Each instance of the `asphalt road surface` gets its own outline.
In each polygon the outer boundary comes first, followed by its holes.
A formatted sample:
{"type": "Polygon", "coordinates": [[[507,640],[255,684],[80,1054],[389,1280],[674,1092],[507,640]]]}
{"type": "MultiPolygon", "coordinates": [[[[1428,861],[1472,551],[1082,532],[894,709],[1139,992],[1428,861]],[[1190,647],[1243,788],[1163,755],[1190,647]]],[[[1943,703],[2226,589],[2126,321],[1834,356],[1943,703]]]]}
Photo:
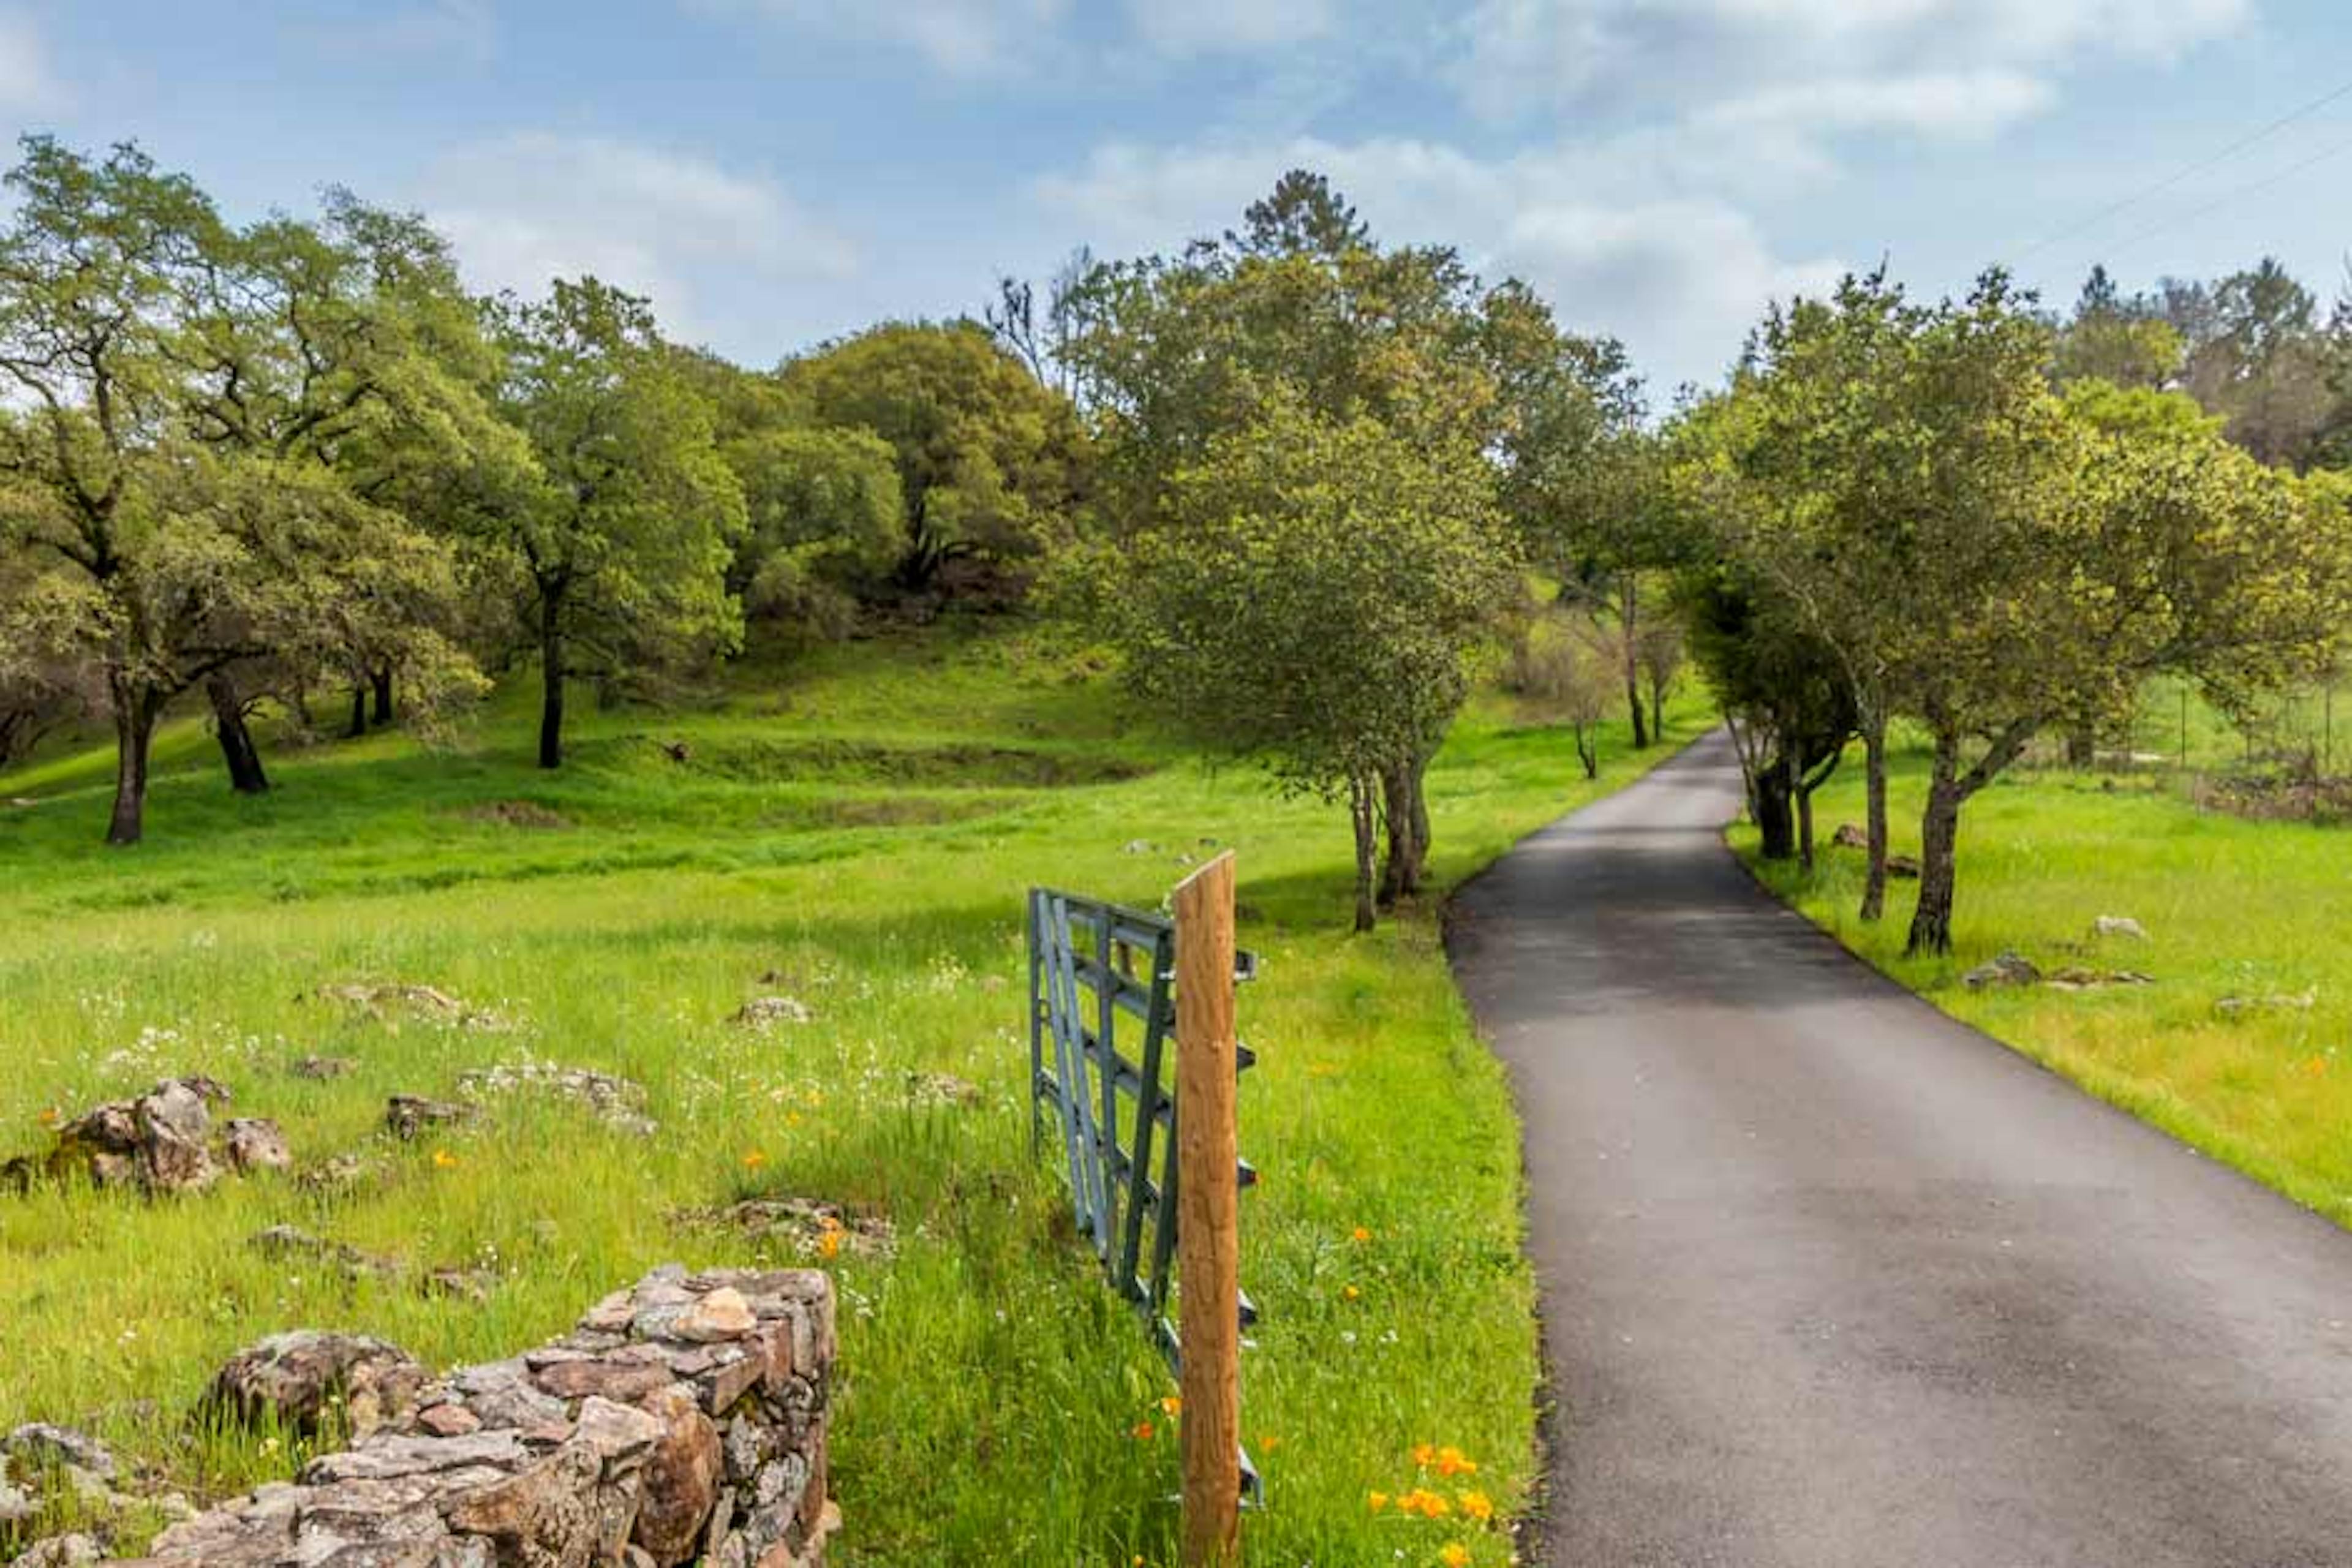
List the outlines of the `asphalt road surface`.
{"type": "Polygon", "coordinates": [[[1625,791],[1536,834],[1462,893],[1452,946],[1472,1006],[1510,1068],[1525,1121],[1531,1252],[1542,1279],[1553,1395],[1549,1563],[1566,1568],[2352,1568],[2352,1237],[2103,1103],[1885,983],[1758,889],[1719,841],[1740,792],[1730,744],[1717,734],[1625,791]]]}

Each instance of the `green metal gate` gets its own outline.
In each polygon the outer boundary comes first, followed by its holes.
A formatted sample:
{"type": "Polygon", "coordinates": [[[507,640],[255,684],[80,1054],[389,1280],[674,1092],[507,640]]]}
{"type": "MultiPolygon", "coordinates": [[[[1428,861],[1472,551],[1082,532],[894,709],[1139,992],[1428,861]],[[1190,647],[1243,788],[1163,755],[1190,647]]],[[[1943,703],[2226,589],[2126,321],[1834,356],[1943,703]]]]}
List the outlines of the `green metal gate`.
{"type": "MultiPolygon", "coordinates": [[[[1165,917],[1049,889],[1032,889],[1028,915],[1033,1144],[1042,1153],[1049,1125],[1059,1133],[1077,1224],[1118,1292],[1141,1312],[1172,1371],[1181,1364],[1179,1334],[1168,1310],[1177,1231],[1178,1150],[1171,1058],[1175,1027],[1175,926],[1165,917]],[[1131,1056],[1121,1050],[1121,1039],[1138,1042],[1131,1056]]],[[[1262,1484],[1245,1452],[1241,1458],[1245,1491],[1261,1500],[1262,1484]]],[[[1235,1304],[1244,1329],[1256,1322],[1256,1310],[1244,1293],[1235,1304]]],[[[1238,955],[1236,980],[1255,978],[1254,955],[1238,955]]],[[[1255,1169],[1241,1161],[1234,1177],[1244,1190],[1255,1184],[1255,1169]]],[[[1255,1065],[1255,1053],[1241,1044],[1236,1058],[1240,1071],[1255,1065]]]]}

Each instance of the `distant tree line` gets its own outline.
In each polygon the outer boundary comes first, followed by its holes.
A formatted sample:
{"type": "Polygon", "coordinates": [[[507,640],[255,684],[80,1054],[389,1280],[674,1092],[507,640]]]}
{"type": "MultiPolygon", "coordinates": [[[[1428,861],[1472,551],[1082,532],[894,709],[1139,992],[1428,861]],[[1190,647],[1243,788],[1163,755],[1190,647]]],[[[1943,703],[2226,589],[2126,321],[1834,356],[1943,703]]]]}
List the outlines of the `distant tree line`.
{"type": "Polygon", "coordinates": [[[570,695],[661,698],[761,638],[838,637],[877,610],[1041,594],[1059,623],[1121,655],[1126,680],[1177,725],[1346,810],[1355,847],[1357,926],[1423,886],[1432,848],[1427,771],[1482,670],[1565,731],[1588,774],[1613,715],[1647,746],[1685,656],[1697,662],[1733,723],[1767,856],[1812,856],[1812,796],[1858,742],[1870,800],[1864,919],[1885,908],[1889,727],[1916,724],[1933,752],[1913,950],[1948,947],[1961,808],[2046,731],[2087,745],[2154,674],[2181,674],[2239,707],[2330,657],[2347,605],[2352,301],[2325,319],[2277,266],[2127,298],[2098,271],[2063,318],[1989,273],[1966,299],[1923,304],[1881,273],[1771,310],[1723,387],[1654,420],[1618,342],[1570,331],[1524,282],[1480,279],[1450,247],[1385,245],[1320,175],[1292,171],[1232,229],[1161,256],[1072,259],[1042,285],[1007,278],[976,321],[886,323],[759,371],[668,341],[646,301],[593,278],[558,280],[538,300],[468,294],[445,242],[421,219],[329,190],[315,215],[237,224],[133,145],[90,156],[36,136],[22,143],[0,256],[0,764],[68,724],[110,723],[119,762],[109,838],[140,839],[152,738],[170,711],[205,712],[235,789],[269,787],[251,714],[268,704],[293,731],[316,731],[315,700],[349,697],[349,734],[400,719],[427,727],[507,673],[537,674],[540,763],[562,764],[570,695]]]}

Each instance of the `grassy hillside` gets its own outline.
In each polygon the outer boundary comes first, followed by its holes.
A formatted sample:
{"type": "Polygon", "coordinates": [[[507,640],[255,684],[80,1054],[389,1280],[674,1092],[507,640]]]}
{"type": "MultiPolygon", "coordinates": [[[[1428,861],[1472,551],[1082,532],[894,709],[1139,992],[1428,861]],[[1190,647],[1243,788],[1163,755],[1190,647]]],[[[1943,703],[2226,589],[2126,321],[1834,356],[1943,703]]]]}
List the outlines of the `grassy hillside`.
{"type": "MultiPolygon", "coordinates": [[[[1244,1205],[1244,1279],[1265,1313],[1244,1366],[1244,1425],[1273,1498],[1250,1527],[1260,1562],[1428,1562],[1458,1539],[1486,1564],[1510,1558],[1501,1526],[1371,1514],[1365,1495],[1414,1485],[1413,1445],[1454,1445],[1483,1464],[1469,1481],[1507,1519],[1528,1486],[1537,1367],[1530,1279],[1518,1249],[1517,1135],[1501,1078],[1451,987],[1430,908],[1350,940],[1345,814],[1274,794],[1254,771],[1208,768],[1124,707],[1098,672],[1039,652],[1016,634],[941,633],[834,650],[785,671],[745,672],[726,698],[690,713],[583,712],[572,766],[551,778],[529,767],[530,717],[516,697],[439,752],[394,735],[273,755],[277,793],[235,799],[194,725],[167,735],[144,847],[104,850],[105,755],[57,756],[0,781],[37,805],[0,809],[0,1156],[43,1146],[45,1121],[187,1070],[225,1079],[241,1113],[279,1118],[303,1165],[358,1152],[373,1172],[341,1196],[259,1178],[174,1202],[53,1188],[0,1201],[0,1419],[85,1422],[183,1484],[219,1491],[287,1471],[292,1456],[260,1439],[190,1434],[185,1418],[211,1369],[236,1345],[294,1324],[366,1328],[439,1364],[494,1357],[560,1330],[601,1292],[657,1263],[804,1259],[816,1244],[696,1228],[674,1212],[757,1194],[815,1198],[888,1218],[896,1254],[835,1259],[845,1312],[836,1460],[845,1564],[1163,1563],[1171,1558],[1175,1452],[1164,1368],[1073,1242],[1057,1177],[1028,1153],[1021,898],[1036,882],[1153,905],[1213,842],[1239,852],[1245,929],[1266,978],[1243,994],[1243,1027],[1263,1058],[1243,1085],[1244,1148],[1265,1175],[1244,1205]],[[400,1145],[378,1132],[387,1094],[446,1095],[463,1068],[528,1057],[622,1073],[647,1084],[659,1134],[641,1141],[562,1105],[515,1098],[455,1135],[400,1145]],[[353,979],[433,984],[502,1017],[504,1032],[368,1018],[310,994],[353,979]],[[332,1268],[263,1257],[249,1238],[286,1223],[402,1260],[406,1276],[350,1283],[332,1268]],[[765,992],[803,1001],[814,1022],[758,1033],[727,1020],[765,992]],[[487,1269],[483,1300],[423,1294],[414,1275],[442,1264],[487,1269]],[[310,1052],[355,1058],[351,1077],[318,1083],[287,1071],[310,1052]],[[941,1104],[920,1077],[940,1072],[980,1085],[978,1105],[941,1104]]],[[[1465,719],[1432,779],[1440,878],[1455,881],[1533,826],[1590,794],[1561,735],[1518,728],[1491,704],[1465,719]]],[[[1605,786],[1636,766],[1614,745],[1605,786]]]]}
{"type": "MultiPolygon", "coordinates": [[[[2200,810],[2165,775],[2102,776],[2052,770],[2013,773],[1969,804],[1963,821],[1954,955],[1945,962],[1899,956],[1916,884],[1893,883],[1885,921],[1866,927],[1854,921],[1864,866],[1860,851],[1827,850],[1820,874],[1808,881],[1791,866],[1760,866],[1765,880],[1857,952],[1946,1010],[2339,1222],[2352,1226],[2352,952],[2341,937],[2352,920],[2352,834],[2341,826],[2243,819],[2200,810]],[[2050,970],[2070,965],[2147,973],[2154,984],[2081,991],[1965,989],[1959,976],[2007,948],[2050,970]],[[2130,916],[2147,928],[2149,941],[2091,938],[2097,916],[2130,916]]],[[[1915,854],[1926,759],[1899,757],[1890,793],[1895,849],[1915,854]]],[[[1822,832],[1863,816],[1859,770],[1850,770],[1822,796],[1822,832]]],[[[2213,728],[2200,713],[2191,732],[2195,747],[2213,728]]],[[[1743,828],[1735,838],[1753,858],[1754,837],[1743,828]]]]}

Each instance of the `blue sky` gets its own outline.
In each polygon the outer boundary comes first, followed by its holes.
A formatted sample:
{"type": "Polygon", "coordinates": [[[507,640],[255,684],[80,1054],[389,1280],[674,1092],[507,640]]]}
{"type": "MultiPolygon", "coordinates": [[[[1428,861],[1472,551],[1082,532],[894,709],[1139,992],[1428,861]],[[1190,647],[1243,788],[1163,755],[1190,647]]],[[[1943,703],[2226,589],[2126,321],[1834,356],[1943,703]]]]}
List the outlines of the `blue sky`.
{"type": "Polygon", "coordinates": [[[0,0],[0,121],[92,146],[128,137],[203,182],[234,215],[306,206],[326,182],[429,213],[452,237],[477,284],[535,290],[551,273],[592,271],[650,293],[674,332],[759,364],[877,318],[975,310],[1001,270],[1043,274],[1075,245],[1129,255],[1220,229],[1291,164],[1328,172],[1384,238],[1454,243],[1484,273],[1529,278],[1575,326],[1622,336],[1655,384],[1717,379],[1765,302],[1886,257],[1916,289],[1945,291],[2000,257],[2062,301],[2101,258],[2129,285],[2229,269],[2273,252],[2332,297],[2352,243],[2352,94],[2061,243],[2029,248],[2352,79],[2352,9],[2332,0],[1484,0],[1450,5],[1318,0],[335,0],[192,5],[182,0],[0,0]]]}

